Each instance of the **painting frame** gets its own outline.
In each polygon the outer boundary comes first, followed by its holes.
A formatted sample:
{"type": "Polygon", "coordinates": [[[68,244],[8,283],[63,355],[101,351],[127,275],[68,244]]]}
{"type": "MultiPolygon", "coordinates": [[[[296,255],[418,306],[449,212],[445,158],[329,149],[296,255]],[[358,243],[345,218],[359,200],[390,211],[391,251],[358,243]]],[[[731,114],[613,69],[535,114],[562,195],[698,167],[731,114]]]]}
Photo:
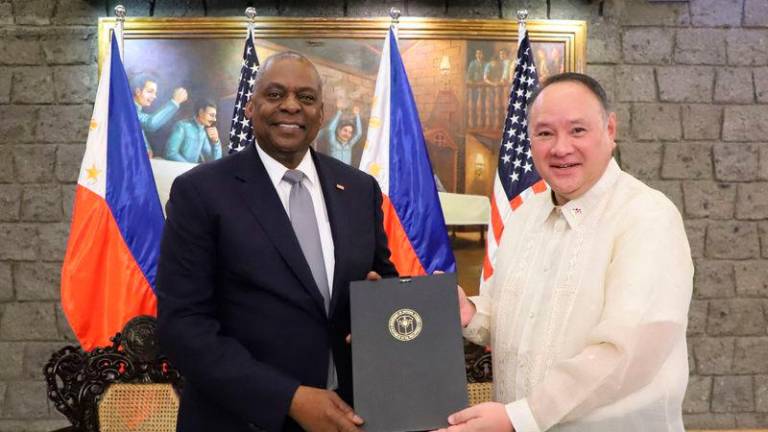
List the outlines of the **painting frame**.
{"type": "MultiPolygon", "coordinates": [[[[253,27],[255,41],[268,45],[271,40],[289,40],[302,41],[308,44],[313,41],[327,40],[329,44],[362,41],[372,42],[374,50],[380,44],[392,22],[389,17],[371,18],[310,18],[256,17],[252,22],[244,17],[152,18],[126,18],[124,25],[125,44],[160,40],[176,43],[193,40],[231,40],[236,45],[238,40],[244,40],[250,22],[253,27]]],[[[456,154],[443,158],[450,162],[434,161],[445,180],[446,190],[453,192],[481,194],[490,188],[490,174],[495,163],[489,151],[473,160],[474,154],[462,154],[463,137],[461,132],[470,128],[469,123],[484,120],[480,118],[471,119],[469,105],[480,104],[486,101],[470,100],[471,89],[464,90],[455,97],[462,105],[457,114],[466,125],[461,131],[450,130],[458,139],[450,140],[450,135],[423,124],[436,104],[455,104],[455,98],[422,105],[423,96],[416,87],[418,80],[409,69],[409,75],[427,140],[438,140],[456,154]],[[477,170],[482,170],[485,174],[479,185],[470,187],[477,170]]],[[[485,19],[454,19],[403,17],[398,22],[398,37],[403,53],[409,43],[437,43],[436,41],[466,41],[465,53],[475,50],[471,47],[487,47],[489,42],[509,44],[508,57],[514,58],[514,44],[517,39],[518,25],[517,20],[485,19]]],[[[585,71],[587,22],[571,20],[528,20],[526,25],[532,44],[547,44],[558,47],[559,71],[585,71]]],[[[100,18],[98,28],[98,50],[99,70],[107,52],[112,31],[116,23],[116,18],[100,18]]],[[[500,90],[492,101],[496,108],[492,115],[496,124],[501,123],[506,112],[506,93],[500,90]]],[[[367,86],[372,88],[378,61],[368,61],[367,86]]],[[[219,127],[223,147],[228,143],[226,124],[222,121],[219,127]]],[[[494,137],[478,140],[490,150],[493,145],[494,137]]],[[[330,101],[326,101],[326,121],[333,117],[330,101]]],[[[289,47],[305,54],[317,64],[324,62],[293,46],[289,47]]],[[[131,57],[126,53],[125,66],[131,76],[131,57]]],[[[231,75],[239,73],[239,65],[235,65],[228,79],[215,81],[232,81],[231,75]]],[[[346,114],[347,124],[353,123],[350,104],[346,114]]],[[[230,114],[220,108],[219,118],[225,121],[230,114]]],[[[442,123],[454,125],[456,121],[452,118],[442,123]]],[[[355,157],[359,157],[362,146],[358,146],[355,157]]],[[[404,62],[408,70],[409,62],[404,53],[404,62]]],[[[361,130],[367,128],[367,122],[363,121],[361,130]]],[[[236,82],[231,82],[232,90],[236,89],[236,82]]],[[[364,91],[360,99],[370,94],[364,91]]],[[[430,153],[436,160],[441,156],[430,153]]],[[[194,110],[187,108],[185,115],[194,110]]],[[[458,68],[467,68],[465,63],[458,68]]]]}
{"type": "MultiPolygon", "coordinates": [[[[469,65],[479,50],[502,59],[500,47],[505,47],[509,57],[514,59],[518,34],[518,22],[514,20],[488,19],[451,19],[402,17],[397,27],[401,53],[419,111],[425,138],[439,189],[446,192],[441,197],[447,224],[483,230],[489,207],[488,202],[496,170],[497,154],[506,109],[509,81],[495,93],[475,98],[476,87],[486,85],[469,82],[469,65]],[[413,65],[414,59],[427,57],[446,44],[459,46],[458,53],[430,58],[424,71],[413,65]],[[453,215],[445,210],[449,202],[456,202],[453,208],[463,210],[453,215]],[[456,112],[446,112],[445,106],[457,106],[456,112]],[[423,88],[429,84],[436,88],[431,93],[423,88]]],[[[361,58],[380,48],[392,21],[389,17],[373,18],[307,18],[257,17],[252,21],[244,17],[201,18],[127,18],[124,23],[125,65],[130,79],[136,52],[131,56],[131,46],[174,47],[184,44],[226,43],[232,65],[224,87],[235,94],[247,28],[252,25],[257,49],[269,52],[290,49],[302,52],[317,65],[323,79],[326,126],[331,118],[345,110],[346,122],[340,122],[337,130],[352,124],[364,139],[368,121],[361,121],[354,102],[370,108],[378,65],[375,55],[364,62],[348,64],[354,52],[341,61],[328,53],[342,51],[351,46],[361,58]],[[327,71],[339,72],[347,88],[333,82],[327,71]],[[349,116],[353,111],[358,118],[355,124],[349,116]],[[348,99],[344,109],[339,99],[348,99]],[[357,91],[354,86],[365,87],[365,91],[357,91]]],[[[536,54],[549,50],[544,62],[554,61],[551,73],[562,71],[585,72],[587,22],[571,20],[527,20],[526,27],[536,54]]],[[[472,258],[469,264],[457,255],[460,282],[471,292],[475,292],[480,270],[479,258],[472,258]]],[[[100,18],[98,26],[98,52],[99,70],[107,55],[110,38],[116,23],[116,18],[100,18]]],[[[225,152],[233,104],[219,106],[219,135],[225,152]]],[[[187,61],[190,55],[200,56],[201,62],[215,64],[221,60],[206,57],[217,51],[194,50],[187,48],[185,56],[168,57],[170,62],[187,61]]],[[[172,178],[159,180],[156,168],[167,161],[159,161],[152,158],[161,199],[166,199],[172,178]]],[[[331,146],[323,146],[320,136],[325,133],[330,142],[332,127],[324,127],[314,145],[316,150],[326,153],[331,146]]],[[[168,102],[172,85],[161,83],[158,101],[168,102]]],[[[355,166],[364,145],[355,147],[356,155],[348,156],[347,163],[355,166]]],[[[177,121],[183,114],[188,117],[194,110],[188,102],[177,114],[177,121]]],[[[172,166],[166,171],[178,173],[185,169],[172,166]]],[[[540,74],[545,74],[544,68],[537,64],[540,74]]],[[[471,248],[482,247],[482,241],[471,248]]],[[[156,138],[148,134],[148,142],[156,138]]]]}
{"type": "MultiPolygon", "coordinates": [[[[307,37],[316,38],[383,38],[393,21],[389,18],[307,18],[257,17],[252,21],[255,39],[276,37],[295,38],[307,37]]],[[[181,39],[196,38],[243,38],[251,21],[244,17],[218,17],[166,18],[130,17],[125,19],[124,39],[157,38],[181,39]]],[[[517,20],[487,19],[462,19],[403,17],[398,21],[398,38],[402,40],[413,39],[444,39],[455,38],[473,40],[491,39],[496,40],[517,40],[518,24],[517,20]]],[[[575,20],[526,20],[526,28],[532,42],[556,41],[566,43],[565,66],[566,71],[584,72],[586,63],[586,47],[587,25],[585,21],[575,20]]],[[[110,37],[117,20],[113,17],[101,17],[98,22],[98,62],[100,67],[107,53],[110,37]]]]}

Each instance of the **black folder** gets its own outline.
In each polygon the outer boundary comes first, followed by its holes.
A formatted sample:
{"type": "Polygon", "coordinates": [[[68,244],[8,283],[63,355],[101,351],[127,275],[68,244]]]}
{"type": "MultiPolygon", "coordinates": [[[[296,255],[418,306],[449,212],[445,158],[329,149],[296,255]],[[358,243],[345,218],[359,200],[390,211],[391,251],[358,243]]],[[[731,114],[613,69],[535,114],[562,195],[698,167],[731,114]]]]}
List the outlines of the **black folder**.
{"type": "Polygon", "coordinates": [[[410,278],[352,282],[350,289],[354,396],[355,411],[366,421],[362,428],[368,432],[390,432],[430,430],[446,426],[449,415],[468,406],[465,368],[455,274],[446,274],[410,278]]]}

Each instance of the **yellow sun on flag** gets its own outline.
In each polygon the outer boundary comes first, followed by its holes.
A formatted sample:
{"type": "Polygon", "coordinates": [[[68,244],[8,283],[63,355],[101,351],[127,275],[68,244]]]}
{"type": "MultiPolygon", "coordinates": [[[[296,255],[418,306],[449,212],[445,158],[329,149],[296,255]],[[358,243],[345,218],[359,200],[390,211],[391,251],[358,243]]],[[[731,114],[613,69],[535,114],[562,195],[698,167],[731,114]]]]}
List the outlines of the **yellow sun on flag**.
{"type": "Polygon", "coordinates": [[[380,119],[377,117],[371,117],[369,120],[369,128],[379,128],[381,125],[381,119],[380,119]]]}
{"type": "Polygon", "coordinates": [[[93,163],[91,167],[86,169],[86,171],[87,175],[86,180],[94,182],[98,180],[98,176],[100,175],[102,171],[97,168],[96,167],[93,163]]]}
{"type": "Polygon", "coordinates": [[[374,162],[373,161],[370,165],[369,163],[368,170],[369,174],[375,177],[378,177],[381,172],[382,168],[378,163],[374,162]]]}
{"type": "Polygon", "coordinates": [[[98,123],[95,119],[91,119],[89,127],[90,127],[90,130],[94,130],[98,127],[98,123]]]}

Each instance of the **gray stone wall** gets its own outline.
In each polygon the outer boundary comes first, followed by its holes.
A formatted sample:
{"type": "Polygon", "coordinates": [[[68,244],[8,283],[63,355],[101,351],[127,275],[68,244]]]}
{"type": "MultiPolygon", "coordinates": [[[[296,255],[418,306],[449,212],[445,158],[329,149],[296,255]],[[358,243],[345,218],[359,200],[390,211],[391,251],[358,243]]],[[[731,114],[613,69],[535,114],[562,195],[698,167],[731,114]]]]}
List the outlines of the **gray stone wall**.
{"type": "MultiPolygon", "coordinates": [[[[383,16],[391,5],[400,7],[406,16],[514,19],[516,9],[527,4],[532,18],[581,19],[589,21],[588,72],[604,83],[618,113],[620,130],[619,159],[624,168],[667,194],[684,214],[696,266],[695,289],[688,328],[691,379],[684,407],[689,428],[733,428],[768,427],[768,62],[768,6],[765,0],[696,0],[652,4],[642,0],[391,0],[331,1],[275,0],[263,2],[226,0],[124,0],[131,16],[240,16],[244,7],[255,3],[261,15],[306,16],[383,16]]],[[[58,274],[65,247],[74,188],[96,87],[96,23],[99,16],[111,15],[115,0],[0,0],[0,431],[49,430],[65,424],[46,399],[41,369],[51,352],[74,339],[59,308],[58,274]]]]}

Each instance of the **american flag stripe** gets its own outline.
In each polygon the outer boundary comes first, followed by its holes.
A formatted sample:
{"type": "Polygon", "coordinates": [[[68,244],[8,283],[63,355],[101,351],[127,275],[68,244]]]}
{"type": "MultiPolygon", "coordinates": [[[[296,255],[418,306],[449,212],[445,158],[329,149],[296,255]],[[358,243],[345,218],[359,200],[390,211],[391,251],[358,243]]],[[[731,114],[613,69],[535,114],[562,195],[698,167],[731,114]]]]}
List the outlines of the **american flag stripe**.
{"type": "Polygon", "coordinates": [[[509,202],[502,202],[501,206],[497,205],[497,197],[502,196],[502,200],[507,196],[503,194],[494,193],[491,202],[491,226],[488,233],[486,244],[486,254],[483,261],[481,287],[485,286],[493,275],[495,258],[507,218],[511,216],[512,212],[522,205],[531,195],[545,192],[549,189],[544,181],[540,180],[528,189],[524,191],[509,202]],[[504,212],[503,216],[500,209],[504,212]]]}
{"type": "Polygon", "coordinates": [[[504,227],[504,222],[511,213],[511,208],[508,201],[506,201],[506,195],[503,191],[501,183],[497,175],[494,181],[494,192],[491,198],[491,222],[486,243],[486,255],[484,261],[481,283],[489,281],[494,272],[494,266],[495,258],[504,227]]]}
{"type": "Polygon", "coordinates": [[[496,197],[501,194],[494,193],[493,198],[491,201],[492,216],[491,219],[491,225],[493,232],[493,237],[497,243],[500,239],[503,232],[504,225],[503,222],[504,218],[498,209],[507,210],[508,208],[503,202],[501,208],[497,203],[496,197]]]}
{"type": "Polygon", "coordinates": [[[522,38],[518,48],[513,84],[509,96],[509,104],[499,152],[498,168],[491,199],[491,215],[486,244],[486,254],[483,264],[483,271],[481,281],[481,292],[485,289],[494,273],[494,263],[506,222],[515,210],[519,208],[531,194],[547,191],[547,186],[540,178],[532,162],[529,138],[527,134],[527,107],[528,99],[538,86],[538,79],[528,36],[524,29],[520,33],[522,38]]]}
{"type": "MultiPolygon", "coordinates": [[[[492,264],[491,265],[491,260],[492,258],[489,253],[486,253],[483,262],[482,274],[488,278],[492,277],[494,272],[494,268],[492,264]]],[[[495,250],[494,248],[494,252],[495,254],[495,250]]]]}

